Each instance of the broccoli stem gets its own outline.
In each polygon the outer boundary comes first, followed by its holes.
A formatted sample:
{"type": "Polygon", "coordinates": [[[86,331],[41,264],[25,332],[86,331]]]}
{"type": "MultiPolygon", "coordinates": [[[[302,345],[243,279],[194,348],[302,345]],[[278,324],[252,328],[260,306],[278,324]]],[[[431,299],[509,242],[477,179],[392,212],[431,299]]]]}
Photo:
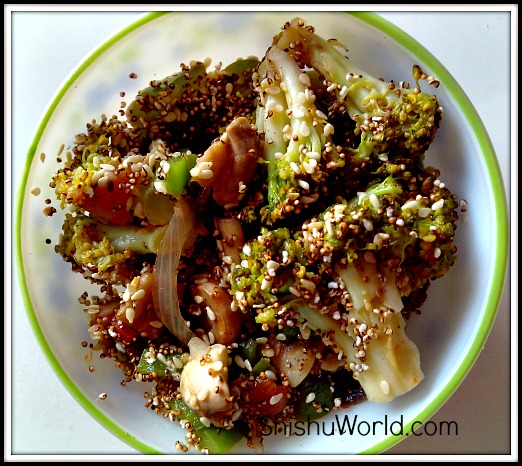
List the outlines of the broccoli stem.
{"type": "Polygon", "coordinates": [[[97,224],[102,237],[107,236],[115,252],[123,252],[129,249],[133,252],[140,254],[157,253],[166,231],[168,225],[158,226],[153,228],[137,227],[129,225],[113,225],[97,224]]]}
{"type": "Polygon", "coordinates": [[[339,100],[343,100],[345,106],[351,116],[368,112],[368,105],[377,103],[377,99],[381,99],[385,96],[390,102],[397,102],[399,99],[387,83],[375,78],[357,66],[345,55],[338,50],[335,46],[343,46],[339,42],[326,40],[306,27],[299,27],[294,19],[292,26],[283,31],[275,44],[281,49],[289,48],[291,42],[299,41],[305,44],[306,56],[308,61],[322,76],[326,77],[331,84],[337,84],[335,91],[339,100]]]}
{"type": "Polygon", "coordinates": [[[349,264],[345,267],[337,266],[336,270],[349,292],[353,305],[349,312],[350,319],[347,331],[355,343],[347,355],[355,377],[365,392],[368,400],[380,403],[385,403],[408,392],[418,385],[424,377],[421,367],[419,350],[415,344],[405,333],[406,323],[401,312],[403,306],[394,275],[385,269],[380,275],[376,265],[364,261],[359,265],[349,264]]]}
{"type": "Polygon", "coordinates": [[[274,206],[279,205],[283,197],[282,182],[277,167],[277,162],[283,153],[285,153],[287,144],[284,139],[284,135],[282,129],[288,124],[289,120],[284,109],[286,109],[286,100],[284,94],[280,91],[276,93],[267,93],[264,106],[259,106],[256,113],[256,123],[259,131],[265,133],[264,159],[267,164],[268,200],[270,206],[274,206]]]}

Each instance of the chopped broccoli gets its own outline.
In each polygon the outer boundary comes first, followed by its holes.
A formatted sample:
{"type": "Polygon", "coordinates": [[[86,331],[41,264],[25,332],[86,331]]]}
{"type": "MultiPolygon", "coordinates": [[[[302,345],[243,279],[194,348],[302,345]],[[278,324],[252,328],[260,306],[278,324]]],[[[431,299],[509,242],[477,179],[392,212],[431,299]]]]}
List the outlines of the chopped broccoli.
{"type": "Polygon", "coordinates": [[[144,263],[151,259],[151,254],[156,254],[165,232],[166,226],[153,227],[147,228],[128,225],[111,225],[105,224],[93,218],[80,214],[75,215],[67,213],[62,228],[63,232],[55,249],[66,261],[73,264],[73,270],[80,272],[95,282],[103,281],[111,284],[128,283],[134,277],[138,275],[144,263]]]}
{"type": "Polygon", "coordinates": [[[256,106],[251,77],[260,62],[254,57],[245,59],[239,59],[222,69],[218,67],[209,71],[210,61],[192,61],[189,65],[181,64],[178,72],[161,80],[152,81],[148,87],[140,91],[134,100],[129,105],[125,115],[138,139],[150,140],[161,139],[166,141],[171,151],[179,151],[189,146],[194,153],[203,152],[210,144],[235,117],[240,116],[251,117],[256,106]],[[220,105],[226,101],[227,105],[220,105]]]}
{"type": "Polygon", "coordinates": [[[451,191],[440,182],[432,172],[420,172],[406,180],[390,176],[381,181],[371,183],[367,190],[358,192],[356,198],[335,204],[318,216],[317,231],[315,238],[304,230],[304,240],[311,245],[306,247],[307,256],[317,262],[322,260],[325,255],[342,252],[348,261],[370,254],[376,261],[396,270],[398,286],[402,296],[407,296],[413,291],[427,286],[429,281],[443,276],[453,264],[456,258],[456,247],[454,240],[458,216],[457,211],[458,203],[451,191]],[[322,248],[313,246],[322,242],[322,248]]]}
{"type": "Polygon", "coordinates": [[[298,17],[287,23],[281,33],[274,37],[273,44],[281,49],[289,51],[302,67],[308,66],[314,69],[325,79],[327,88],[334,93],[336,100],[334,111],[344,111],[356,122],[355,134],[360,136],[352,157],[359,163],[369,158],[392,156],[406,152],[411,158],[422,157],[433,140],[440,123],[442,110],[435,96],[421,91],[418,80],[427,78],[418,65],[413,66],[413,75],[417,87],[411,88],[406,83],[399,86],[394,83],[375,78],[352,62],[340,49],[347,49],[336,40],[326,40],[315,33],[314,29],[298,17]]]}
{"type": "Polygon", "coordinates": [[[274,230],[264,229],[259,236],[248,242],[241,255],[242,261],[234,270],[231,288],[238,307],[246,311],[254,310],[258,324],[270,327],[284,325],[280,318],[289,309],[298,313],[311,329],[331,336],[334,344],[371,401],[385,402],[408,391],[423,379],[417,347],[405,334],[404,298],[428,288],[430,281],[443,276],[454,262],[456,253],[454,241],[458,205],[453,195],[437,178],[437,173],[430,169],[412,176],[408,171],[381,179],[375,179],[368,187],[349,200],[342,199],[318,215],[304,222],[301,228],[293,232],[286,228],[274,230]]]}
{"type": "Polygon", "coordinates": [[[264,133],[264,150],[263,157],[267,167],[267,197],[268,203],[261,211],[262,220],[270,226],[278,220],[297,214],[308,204],[315,202],[319,196],[321,186],[325,184],[328,173],[343,165],[343,155],[338,153],[336,147],[332,142],[332,125],[328,123],[327,116],[318,109],[315,102],[316,98],[309,75],[301,69],[290,54],[272,46],[268,51],[259,68],[256,78],[257,86],[255,90],[259,93],[260,97],[256,113],[256,124],[259,131],[264,133]]]}
{"type": "Polygon", "coordinates": [[[231,291],[240,309],[246,310],[255,305],[268,305],[276,302],[280,287],[288,293],[288,281],[293,279],[292,266],[302,258],[302,252],[299,245],[291,236],[290,231],[286,228],[281,228],[274,230],[263,228],[260,235],[247,243],[240,254],[242,261],[234,268],[231,286],[231,291]]]}

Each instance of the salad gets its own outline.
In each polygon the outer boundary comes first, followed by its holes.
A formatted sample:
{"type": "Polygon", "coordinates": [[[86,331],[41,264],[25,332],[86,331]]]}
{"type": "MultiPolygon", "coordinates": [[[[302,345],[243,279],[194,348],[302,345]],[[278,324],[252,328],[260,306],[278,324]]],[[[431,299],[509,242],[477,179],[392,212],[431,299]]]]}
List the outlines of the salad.
{"type": "Polygon", "coordinates": [[[65,214],[56,252],[90,283],[98,285],[99,293],[80,295],[92,347],[124,374],[126,383],[147,382],[147,407],[188,429],[186,438],[175,442],[179,450],[197,449],[209,453],[226,453],[240,440],[256,451],[261,451],[266,430],[279,423],[319,419],[331,412],[367,401],[385,404],[416,388],[423,378],[420,353],[406,331],[407,320],[420,313],[431,282],[444,276],[456,260],[455,234],[462,204],[440,179],[440,170],[426,163],[427,151],[442,121],[442,109],[435,95],[420,86],[438,88],[438,81],[414,64],[412,85],[371,76],[349,59],[346,46],[335,40],[322,38],[302,18],[293,18],[276,33],[263,58],[249,57],[211,67],[211,60],[192,61],[164,79],[151,81],[120,114],[89,121],[85,133],[77,135],[63,166],[52,175],[51,186],[65,214]]]}

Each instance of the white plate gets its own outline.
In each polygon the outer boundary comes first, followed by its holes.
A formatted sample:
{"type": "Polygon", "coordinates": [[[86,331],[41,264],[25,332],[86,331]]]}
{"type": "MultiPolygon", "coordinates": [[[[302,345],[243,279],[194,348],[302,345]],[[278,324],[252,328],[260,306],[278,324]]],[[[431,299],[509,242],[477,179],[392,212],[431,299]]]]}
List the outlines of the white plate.
{"type": "MultiPolygon", "coordinates": [[[[51,173],[58,167],[54,159],[61,145],[71,143],[73,135],[83,130],[85,122],[103,113],[116,114],[121,101],[119,91],[126,91],[127,100],[152,79],[163,77],[176,70],[180,62],[209,57],[226,64],[240,56],[255,55],[262,56],[273,35],[289,17],[286,13],[213,13],[149,15],[117,34],[82,62],[64,83],[43,118],[28,157],[27,175],[23,181],[23,213],[17,220],[17,250],[28,313],[42,347],[61,380],[83,407],[109,430],[140,451],[147,453],[175,453],[174,441],[184,437],[184,431],[143,408],[143,385],[120,386],[121,376],[110,361],[84,362],[85,351],[79,342],[89,339],[77,297],[85,288],[84,280],[70,272],[69,268],[45,241],[49,237],[55,244],[61,225],[61,215],[48,219],[42,215],[44,198],[55,199],[48,185],[51,173]],[[43,189],[37,198],[28,192],[36,185],[43,189]],[[102,391],[110,396],[102,404],[97,398],[102,391]],[[41,153],[48,154],[44,164],[38,159],[41,153]],[[138,79],[129,79],[129,73],[137,73],[138,79]],[[87,368],[92,364],[96,369],[92,375],[87,368]]],[[[341,413],[361,421],[361,434],[328,436],[323,433],[287,438],[277,436],[266,440],[267,453],[303,454],[312,453],[380,453],[400,441],[414,422],[425,422],[450,396],[466,375],[481,349],[493,322],[502,287],[507,257],[507,217],[501,179],[490,141],[473,107],[456,82],[430,53],[391,24],[372,14],[312,13],[295,14],[309,20],[321,35],[340,39],[349,46],[352,60],[373,73],[396,81],[409,80],[411,67],[415,62],[442,82],[436,93],[444,109],[443,124],[428,154],[429,163],[441,169],[443,182],[471,204],[466,223],[461,223],[457,231],[459,259],[447,276],[432,285],[422,316],[411,321],[407,332],[420,348],[425,379],[417,389],[387,405],[363,404],[341,413]],[[364,428],[374,422],[397,422],[403,419],[403,435],[392,435],[378,423],[375,435],[365,434],[364,428]],[[487,223],[483,221],[483,210],[493,212],[487,223]]],[[[335,418],[321,419],[320,425],[328,431],[335,418]]]]}

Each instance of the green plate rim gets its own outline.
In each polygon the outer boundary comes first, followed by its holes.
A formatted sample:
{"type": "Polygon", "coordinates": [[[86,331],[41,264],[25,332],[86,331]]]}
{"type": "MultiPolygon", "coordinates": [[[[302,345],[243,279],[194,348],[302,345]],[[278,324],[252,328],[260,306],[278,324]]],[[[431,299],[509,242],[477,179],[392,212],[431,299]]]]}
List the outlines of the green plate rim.
{"type": "MultiPolygon", "coordinates": [[[[445,82],[445,87],[469,122],[482,152],[495,198],[496,252],[491,286],[484,317],[468,353],[456,372],[436,398],[416,417],[415,422],[424,423],[435,414],[452,395],[475,363],[488,336],[496,315],[502,294],[508,258],[508,218],[506,197],[500,170],[493,146],[478,113],[461,87],[440,62],[422,45],[398,27],[374,12],[355,11],[346,13],[382,31],[399,44],[420,58],[440,80],[445,82]]],[[[139,452],[146,454],[162,454],[162,453],[130,435],[93,405],[79,390],[62,368],[47,343],[38,322],[30,297],[24,272],[21,241],[22,210],[30,167],[39,142],[52,114],[65,94],[84,71],[112,46],[140,27],[168,13],[167,11],[148,13],[118,32],[103,43],[78,66],[62,86],[44,113],[28,151],[20,188],[17,194],[16,203],[14,255],[22,298],[34,334],[52,368],[66,388],[81,406],[104,427],[139,452]]],[[[403,436],[389,437],[359,454],[364,455],[379,455],[405,438],[412,427],[411,423],[405,426],[403,436]]]]}

